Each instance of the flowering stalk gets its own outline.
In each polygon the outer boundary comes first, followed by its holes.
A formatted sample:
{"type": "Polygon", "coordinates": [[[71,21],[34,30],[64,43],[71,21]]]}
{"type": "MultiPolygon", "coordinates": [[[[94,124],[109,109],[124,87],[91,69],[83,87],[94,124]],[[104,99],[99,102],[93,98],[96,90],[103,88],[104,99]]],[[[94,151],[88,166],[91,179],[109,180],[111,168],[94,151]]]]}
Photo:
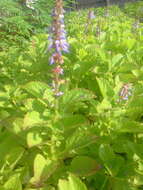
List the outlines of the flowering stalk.
{"type": "Polygon", "coordinates": [[[120,100],[125,100],[126,102],[129,98],[130,95],[131,97],[132,93],[132,85],[129,83],[125,84],[124,84],[121,89],[119,94],[120,100]]]}
{"type": "Polygon", "coordinates": [[[136,19],[132,26],[132,28],[133,32],[137,32],[138,28],[139,30],[140,24],[140,23],[138,19],[136,19]]]}
{"type": "Polygon", "coordinates": [[[92,23],[92,20],[96,18],[94,14],[94,11],[93,10],[89,10],[87,18],[87,22],[85,26],[85,33],[87,33],[89,29],[89,27],[92,23]]]}
{"type": "Polygon", "coordinates": [[[64,22],[64,12],[65,12],[63,8],[63,0],[56,0],[55,7],[52,14],[53,18],[53,21],[51,29],[51,35],[49,38],[50,44],[48,49],[52,51],[52,55],[50,59],[50,65],[55,64],[55,66],[53,70],[52,70],[54,78],[53,77],[53,82],[54,92],[56,96],[62,95],[62,92],[59,91],[60,85],[60,75],[63,75],[63,70],[62,65],[64,62],[62,54],[64,51],[65,53],[69,52],[69,45],[66,40],[66,34],[64,22]]]}

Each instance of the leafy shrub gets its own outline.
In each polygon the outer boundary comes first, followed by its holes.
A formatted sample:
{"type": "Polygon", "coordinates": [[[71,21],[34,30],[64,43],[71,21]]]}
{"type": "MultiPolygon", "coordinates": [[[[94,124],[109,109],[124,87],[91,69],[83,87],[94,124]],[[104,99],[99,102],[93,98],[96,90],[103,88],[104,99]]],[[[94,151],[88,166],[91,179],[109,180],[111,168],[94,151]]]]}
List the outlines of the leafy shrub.
{"type": "Polygon", "coordinates": [[[36,189],[45,190],[97,190],[105,190],[109,189],[118,190],[135,190],[142,189],[143,184],[142,165],[143,154],[142,147],[143,140],[142,136],[143,130],[142,120],[143,104],[142,100],[143,70],[142,62],[143,58],[142,53],[142,25],[134,31],[132,25],[135,19],[127,17],[121,10],[116,16],[112,7],[110,13],[110,17],[105,17],[97,16],[93,22],[88,34],[85,34],[85,30],[86,12],[72,13],[67,14],[67,28],[69,32],[70,53],[63,56],[65,61],[64,68],[65,72],[61,84],[64,92],[63,96],[56,98],[53,94],[51,83],[52,82],[51,67],[48,60],[50,55],[47,49],[48,45],[46,34],[38,34],[33,36],[22,52],[20,48],[9,48],[9,50],[0,52],[0,68],[1,72],[0,81],[0,138],[0,188],[3,190],[32,190],[36,189]],[[97,34],[97,27],[100,32],[97,34]]]}

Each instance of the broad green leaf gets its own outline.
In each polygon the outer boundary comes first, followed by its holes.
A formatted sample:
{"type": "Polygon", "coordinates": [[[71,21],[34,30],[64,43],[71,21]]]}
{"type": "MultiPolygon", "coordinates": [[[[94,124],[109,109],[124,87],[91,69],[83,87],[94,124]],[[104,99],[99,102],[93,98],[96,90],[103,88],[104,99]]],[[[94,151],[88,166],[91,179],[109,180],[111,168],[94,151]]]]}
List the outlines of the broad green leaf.
{"type": "Polygon", "coordinates": [[[15,174],[17,175],[14,175],[11,177],[10,178],[4,185],[4,188],[7,190],[22,190],[22,186],[19,176],[19,174],[15,174]]]}
{"type": "Polygon", "coordinates": [[[24,129],[30,127],[37,125],[44,124],[45,122],[41,117],[40,113],[35,111],[30,111],[32,112],[29,112],[25,115],[23,127],[24,129]]]}
{"type": "Polygon", "coordinates": [[[24,148],[23,148],[19,146],[15,147],[13,147],[12,150],[10,150],[6,158],[7,162],[8,164],[9,162],[10,168],[13,168],[21,158],[22,157],[24,152],[24,148]]]}
{"type": "Polygon", "coordinates": [[[58,190],[68,190],[66,189],[71,190],[73,189],[70,189],[70,185],[68,181],[66,180],[59,180],[58,186],[58,190]]]}
{"type": "Polygon", "coordinates": [[[98,139],[97,136],[96,136],[93,134],[88,133],[86,130],[82,129],[82,130],[76,130],[72,135],[67,138],[66,143],[66,149],[67,151],[76,149],[80,149],[91,145],[92,144],[96,143],[97,139],[98,139]],[[82,133],[80,132],[82,131],[82,133]]]}
{"type": "Polygon", "coordinates": [[[7,159],[10,165],[11,164],[12,168],[14,166],[16,162],[20,159],[23,153],[24,149],[19,146],[19,144],[23,145],[23,141],[19,136],[15,136],[12,134],[8,132],[3,133],[5,134],[1,134],[0,151],[0,167],[4,164],[7,159]]]}
{"type": "Polygon", "coordinates": [[[37,154],[34,161],[34,176],[31,178],[30,182],[33,184],[37,184],[42,183],[47,179],[48,179],[53,172],[54,172],[57,167],[57,162],[52,161],[48,159],[45,159],[41,154],[37,154]]]}
{"type": "Polygon", "coordinates": [[[77,62],[77,64],[75,65],[73,69],[73,73],[72,73],[76,79],[79,79],[83,77],[81,76],[85,76],[85,74],[89,72],[92,68],[93,66],[94,68],[95,64],[94,62],[90,60],[88,60],[84,61],[86,60],[77,62]]]}
{"type": "Polygon", "coordinates": [[[106,99],[110,97],[110,98],[114,96],[114,92],[112,87],[111,86],[111,85],[106,79],[102,78],[96,78],[97,81],[102,95],[104,99],[105,98],[106,99]]]}
{"type": "Polygon", "coordinates": [[[24,103],[24,104],[28,111],[36,111],[41,113],[42,112],[43,112],[46,107],[46,105],[42,102],[41,102],[35,98],[36,99],[32,98],[34,99],[30,98],[28,99],[26,99],[24,103]]]}
{"type": "Polygon", "coordinates": [[[91,99],[91,98],[95,98],[95,95],[90,91],[83,89],[75,89],[68,91],[65,95],[64,93],[62,100],[64,104],[65,104],[78,101],[87,101],[91,99]]]}
{"type": "Polygon", "coordinates": [[[118,133],[119,132],[126,133],[143,133],[143,124],[138,122],[126,119],[123,119],[120,124],[117,128],[118,133]]]}
{"type": "Polygon", "coordinates": [[[42,82],[37,81],[34,81],[30,82],[23,86],[23,87],[27,92],[35,97],[40,98],[42,98],[49,101],[49,102],[53,100],[53,96],[51,95],[53,95],[52,91],[47,84],[42,82]]]}
{"type": "Polygon", "coordinates": [[[77,115],[67,114],[68,115],[64,114],[64,116],[56,123],[54,124],[57,125],[57,126],[62,128],[66,131],[69,131],[67,130],[72,129],[82,126],[82,125],[87,123],[87,122],[86,118],[82,115],[76,114],[77,115]]]}
{"type": "Polygon", "coordinates": [[[128,47],[128,49],[132,49],[134,46],[136,42],[137,41],[133,38],[131,39],[130,37],[129,39],[125,39],[124,44],[124,45],[128,47]]]}
{"type": "Polygon", "coordinates": [[[74,89],[72,90],[71,90],[67,92],[63,95],[61,99],[60,104],[61,111],[63,111],[67,113],[69,112],[73,112],[74,110],[79,108],[79,107],[83,107],[83,103],[82,106],[81,105],[81,103],[85,101],[89,101],[94,98],[95,98],[95,94],[88,90],[82,89],[74,89]]]}
{"type": "Polygon", "coordinates": [[[67,180],[59,180],[58,186],[58,190],[68,190],[66,189],[71,190],[87,190],[86,186],[85,185],[79,178],[72,174],[70,174],[67,182],[67,180]]]}
{"type": "Polygon", "coordinates": [[[113,68],[114,70],[114,67],[119,66],[121,65],[121,61],[123,57],[123,55],[122,54],[118,54],[114,56],[113,57],[110,63],[109,62],[110,68],[109,68],[111,72],[113,68]],[[117,64],[118,64],[118,65],[117,66],[117,64]]]}
{"type": "Polygon", "coordinates": [[[47,165],[47,161],[46,160],[41,154],[37,154],[34,161],[34,175],[32,179],[32,181],[36,182],[37,183],[41,181],[43,176],[44,171],[47,165]]]}
{"type": "Polygon", "coordinates": [[[74,158],[71,163],[70,170],[71,172],[79,175],[80,176],[86,176],[95,174],[100,168],[99,164],[93,159],[87,156],[78,156],[74,158]]]}
{"type": "Polygon", "coordinates": [[[132,73],[121,73],[120,75],[119,73],[120,80],[125,83],[129,83],[136,82],[137,79],[136,78],[132,73]]]}

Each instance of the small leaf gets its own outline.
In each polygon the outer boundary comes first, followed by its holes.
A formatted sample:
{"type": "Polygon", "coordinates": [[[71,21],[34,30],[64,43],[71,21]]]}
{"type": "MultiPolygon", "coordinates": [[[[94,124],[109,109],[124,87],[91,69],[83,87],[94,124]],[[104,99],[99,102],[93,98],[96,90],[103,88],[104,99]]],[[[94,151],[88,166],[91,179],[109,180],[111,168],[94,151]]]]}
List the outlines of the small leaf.
{"type": "Polygon", "coordinates": [[[41,143],[42,142],[42,138],[39,133],[37,133],[32,131],[28,133],[27,136],[27,143],[29,147],[35,146],[41,143]]]}

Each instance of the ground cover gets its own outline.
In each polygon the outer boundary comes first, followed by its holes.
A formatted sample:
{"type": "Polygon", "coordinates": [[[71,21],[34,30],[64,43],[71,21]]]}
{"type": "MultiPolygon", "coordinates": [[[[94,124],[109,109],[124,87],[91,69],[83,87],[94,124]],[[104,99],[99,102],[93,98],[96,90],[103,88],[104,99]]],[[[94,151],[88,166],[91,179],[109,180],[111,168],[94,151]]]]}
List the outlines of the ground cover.
{"type": "Polygon", "coordinates": [[[24,47],[18,43],[4,45],[0,53],[0,71],[1,69],[0,81],[0,190],[7,190],[78,190],[143,190],[143,103],[142,99],[143,95],[143,29],[141,10],[143,3],[127,4],[122,11],[118,7],[113,6],[108,9],[104,8],[92,9],[96,17],[88,18],[89,10],[83,10],[75,12],[66,13],[65,18],[65,22],[67,33],[67,40],[69,44],[69,52],[63,54],[63,58],[64,62],[63,67],[64,72],[60,79],[60,89],[63,95],[56,97],[53,90],[53,74],[54,64],[50,66],[51,51],[49,51],[49,33],[41,32],[28,34],[28,38],[24,37],[24,47]]]}

